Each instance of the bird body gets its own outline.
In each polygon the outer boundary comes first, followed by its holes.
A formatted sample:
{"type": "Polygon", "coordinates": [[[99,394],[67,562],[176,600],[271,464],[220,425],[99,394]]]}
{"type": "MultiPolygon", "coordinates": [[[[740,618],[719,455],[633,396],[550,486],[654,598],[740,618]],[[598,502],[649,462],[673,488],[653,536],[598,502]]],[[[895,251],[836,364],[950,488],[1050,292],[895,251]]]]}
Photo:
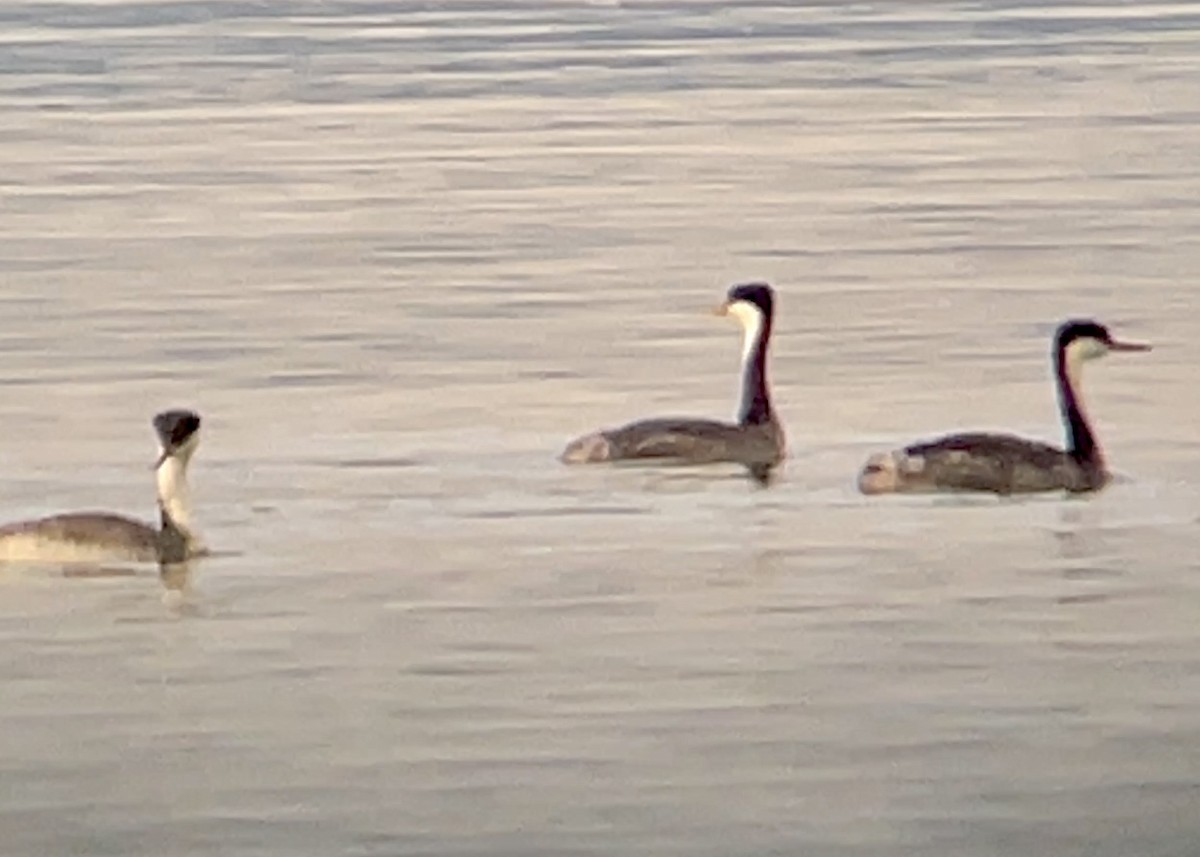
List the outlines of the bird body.
{"type": "Polygon", "coordinates": [[[634,460],[702,464],[732,462],[744,465],[759,481],[765,481],[785,456],[786,446],[783,428],[773,409],[767,377],[767,359],[775,309],[774,292],[768,284],[755,283],[733,286],[717,312],[737,319],[743,328],[742,389],[737,421],[729,422],[687,417],[652,418],[590,433],[571,441],[560,456],[562,462],[573,464],[634,460]]]}
{"type": "Polygon", "coordinates": [[[1111,352],[1149,351],[1149,345],[1116,341],[1105,326],[1090,320],[1072,320],[1061,325],[1055,335],[1053,351],[1055,378],[1067,439],[1065,448],[1011,435],[977,432],[952,434],[871,456],[859,473],[858,486],[864,494],[972,491],[1011,494],[1057,491],[1084,493],[1102,489],[1111,478],[1102,452],[1086,414],[1079,391],[1083,364],[1111,352]]]}

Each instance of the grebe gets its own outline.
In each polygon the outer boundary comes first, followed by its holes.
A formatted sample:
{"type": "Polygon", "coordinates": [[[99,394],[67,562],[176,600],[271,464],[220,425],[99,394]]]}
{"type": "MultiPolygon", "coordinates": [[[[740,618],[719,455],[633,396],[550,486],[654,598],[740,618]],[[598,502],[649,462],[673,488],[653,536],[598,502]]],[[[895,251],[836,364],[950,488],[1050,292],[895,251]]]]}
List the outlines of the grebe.
{"type": "Polygon", "coordinates": [[[1086,417],[1079,391],[1082,364],[1111,352],[1149,351],[1151,345],[1116,341],[1105,326],[1092,320],[1068,320],[1058,328],[1054,341],[1053,356],[1059,401],[1068,440],[1066,449],[1010,435],[982,433],[956,434],[871,456],[860,473],[857,485],[864,494],[903,492],[978,491],[1005,494],[1049,491],[1090,492],[1103,488],[1110,479],[1101,450],[1086,417]]]}
{"type": "Polygon", "coordinates": [[[741,324],[744,334],[742,361],[742,394],[737,423],[691,418],[658,418],[634,422],[618,428],[601,430],[570,441],[559,459],[568,464],[641,459],[654,459],[694,464],[724,462],[744,464],[758,481],[766,482],[785,454],[785,439],[782,426],[772,407],[767,380],[767,356],[774,315],[774,292],[765,282],[734,285],[729,289],[726,301],[714,310],[715,314],[733,316],[741,324]]]}
{"type": "Polygon", "coordinates": [[[0,562],[99,562],[117,560],[173,563],[204,554],[205,548],[191,525],[187,473],[190,460],[198,445],[200,417],[189,410],[171,410],[157,414],[152,421],[162,450],[155,466],[161,524],[159,528],[119,515],[100,512],[71,513],[15,523],[0,528],[0,562]]]}

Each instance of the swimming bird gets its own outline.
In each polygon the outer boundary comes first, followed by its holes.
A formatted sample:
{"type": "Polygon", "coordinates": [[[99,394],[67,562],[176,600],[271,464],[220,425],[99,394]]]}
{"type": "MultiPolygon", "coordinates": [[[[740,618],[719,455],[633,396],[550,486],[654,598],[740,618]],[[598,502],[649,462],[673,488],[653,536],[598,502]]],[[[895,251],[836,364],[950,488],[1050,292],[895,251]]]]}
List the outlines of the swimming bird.
{"type": "Polygon", "coordinates": [[[200,416],[189,410],[168,410],[154,416],[153,426],[160,444],[160,455],[155,465],[160,523],[157,528],[143,522],[107,512],[68,513],[0,526],[0,562],[59,562],[150,561],[162,563],[178,562],[207,553],[192,525],[187,476],[189,463],[199,443],[200,416]]]}
{"type": "Polygon", "coordinates": [[[570,442],[560,456],[562,462],[572,464],[632,460],[658,460],[694,464],[732,462],[744,465],[759,482],[767,482],[773,470],[785,457],[785,438],[783,428],[772,406],[767,379],[767,359],[775,307],[774,293],[770,285],[763,283],[733,285],[728,291],[726,300],[714,310],[715,314],[734,317],[743,328],[742,377],[741,400],[736,423],[704,419],[677,417],[648,419],[590,433],[570,442]]]}
{"type": "Polygon", "coordinates": [[[1111,479],[1099,444],[1088,421],[1080,394],[1082,364],[1112,352],[1137,352],[1151,350],[1148,344],[1116,341],[1106,326],[1093,320],[1069,320],[1058,326],[1052,347],[1053,365],[1067,442],[1066,449],[1011,435],[984,433],[954,434],[870,457],[859,474],[858,485],[863,494],[975,491],[1005,494],[1057,491],[1084,493],[1102,489],[1111,479]]]}

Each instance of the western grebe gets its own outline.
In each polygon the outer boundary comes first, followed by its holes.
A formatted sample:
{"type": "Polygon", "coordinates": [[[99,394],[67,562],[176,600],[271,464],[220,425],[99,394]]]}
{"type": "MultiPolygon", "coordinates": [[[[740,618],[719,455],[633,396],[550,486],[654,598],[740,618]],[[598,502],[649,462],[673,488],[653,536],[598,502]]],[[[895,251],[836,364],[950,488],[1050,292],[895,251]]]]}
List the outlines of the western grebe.
{"type": "Polygon", "coordinates": [[[769,285],[760,282],[731,286],[725,302],[714,311],[719,315],[729,315],[738,320],[744,331],[741,402],[736,423],[690,418],[658,418],[634,422],[618,428],[600,430],[571,441],[559,457],[562,462],[571,464],[643,459],[655,459],[685,463],[735,462],[746,466],[755,478],[765,482],[786,453],[784,432],[771,404],[767,376],[767,357],[774,316],[774,293],[769,285]]]}
{"type": "Polygon", "coordinates": [[[157,414],[152,421],[162,450],[155,465],[160,519],[159,528],[117,514],[98,512],[73,513],[14,523],[0,528],[0,561],[19,562],[99,562],[117,560],[173,563],[204,554],[205,550],[191,523],[187,475],[189,463],[199,443],[200,416],[188,410],[171,410],[157,414]]]}
{"type": "Polygon", "coordinates": [[[1105,326],[1092,320],[1070,320],[1059,326],[1054,340],[1053,359],[1060,406],[1066,430],[1067,449],[1014,436],[984,433],[956,434],[870,457],[859,475],[858,486],[864,494],[904,492],[977,491],[1005,494],[1064,490],[1073,493],[1093,492],[1105,486],[1110,478],[1103,456],[1087,418],[1079,392],[1082,364],[1111,352],[1148,351],[1149,345],[1116,341],[1105,326]]]}

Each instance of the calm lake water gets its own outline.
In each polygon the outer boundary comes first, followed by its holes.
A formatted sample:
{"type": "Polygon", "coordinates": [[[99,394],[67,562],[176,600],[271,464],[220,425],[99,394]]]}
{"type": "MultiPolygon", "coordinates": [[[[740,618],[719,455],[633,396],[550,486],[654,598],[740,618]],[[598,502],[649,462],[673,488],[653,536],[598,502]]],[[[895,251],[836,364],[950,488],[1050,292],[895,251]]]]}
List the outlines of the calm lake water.
{"type": "Polygon", "coordinates": [[[153,412],[183,404],[205,414],[205,439],[193,467],[198,523],[221,556],[197,564],[182,595],[145,568],[134,576],[78,579],[44,567],[0,570],[0,851],[7,855],[655,855],[1053,855],[1189,857],[1200,847],[1200,447],[1196,368],[1200,363],[1200,2],[720,3],[698,0],[364,2],[17,2],[0,6],[0,346],[3,353],[0,519],[95,507],[152,515],[153,412]],[[1095,499],[861,498],[853,479],[867,453],[952,428],[1000,428],[1060,438],[1046,354],[1057,321],[1090,314],[1156,349],[1090,366],[1087,399],[1119,481],[1095,499]],[[759,491],[731,470],[564,469],[554,456],[573,434],[653,414],[729,415],[735,405],[738,333],[705,312],[734,280],[772,280],[781,295],[772,376],[793,452],[778,484],[759,491]]]}

